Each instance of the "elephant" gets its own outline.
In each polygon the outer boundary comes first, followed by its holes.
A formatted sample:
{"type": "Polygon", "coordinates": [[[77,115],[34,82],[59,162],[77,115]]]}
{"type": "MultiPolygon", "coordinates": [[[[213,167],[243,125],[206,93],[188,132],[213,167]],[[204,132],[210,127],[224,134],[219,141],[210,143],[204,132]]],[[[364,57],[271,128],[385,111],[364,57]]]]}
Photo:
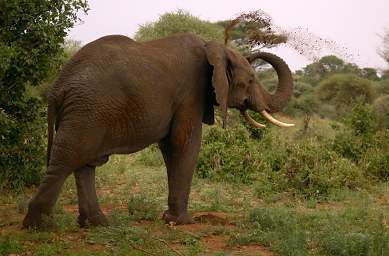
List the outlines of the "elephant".
{"type": "Polygon", "coordinates": [[[247,114],[248,109],[261,113],[273,124],[286,127],[293,125],[281,122],[274,118],[270,114],[281,110],[287,103],[292,93],[293,83],[291,72],[287,64],[276,55],[264,52],[258,52],[246,58],[234,49],[215,41],[206,41],[188,32],[146,42],[138,42],[121,35],[112,35],[103,37],[85,45],[64,65],[53,84],[48,96],[48,138],[46,175],[28,205],[28,210],[23,222],[23,228],[40,226],[45,216],[50,216],[64,182],[69,175],[74,173],[76,184],[79,208],[78,222],[81,227],[86,226],[108,225],[107,219],[100,208],[95,188],[95,168],[106,163],[112,154],[130,154],[141,150],[153,144],[158,144],[167,169],[168,185],[168,209],[162,214],[162,219],[169,223],[182,224],[189,224],[194,222],[188,211],[188,201],[193,173],[195,168],[200,148],[203,123],[211,125],[215,122],[214,107],[219,106],[223,128],[227,123],[227,108],[237,108],[249,123],[257,127],[264,127],[247,114]],[[272,65],[278,76],[278,87],[272,95],[261,86],[250,63],[259,57],[272,65]]]}

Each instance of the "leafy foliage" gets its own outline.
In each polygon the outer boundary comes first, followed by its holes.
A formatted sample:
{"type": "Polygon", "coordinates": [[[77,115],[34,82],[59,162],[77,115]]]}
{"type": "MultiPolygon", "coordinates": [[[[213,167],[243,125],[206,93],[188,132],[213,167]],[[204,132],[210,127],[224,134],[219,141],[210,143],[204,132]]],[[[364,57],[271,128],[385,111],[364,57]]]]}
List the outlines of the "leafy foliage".
{"type": "Polygon", "coordinates": [[[232,182],[255,183],[259,196],[265,196],[276,193],[288,192],[293,195],[311,198],[324,198],[335,190],[345,188],[355,189],[364,187],[366,182],[361,168],[350,160],[342,157],[336,151],[331,149],[331,142],[321,142],[316,138],[301,139],[293,143],[288,143],[279,138],[275,138],[271,131],[266,132],[259,137],[253,138],[243,127],[239,126],[232,129],[210,128],[205,134],[196,172],[199,177],[232,182]]]}
{"type": "Polygon", "coordinates": [[[343,60],[333,55],[329,55],[323,57],[318,61],[312,63],[303,68],[304,80],[315,86],[321,81],[325,78],[331,75],[336,74],[355,74],[360,75],[361,71],[356,65],[351,63],[347,63],[343,60]]]}
{"type": "Polygon", "coordinates": [[[319,85],[317,89],[317,95],[319,100],[324,104],[332,104],[336,110],[345,111],[350,110],[350,108],[357,99],[357,98],[361,97],[365,102],[369,103],[373,101],[374,95],[374,91],[372,86],[372,82],[364,78],[359,77],[355,75],[347,74],[337,74],[323,80],[319,85]]]}
{"type": "Polygon", "coordinates": [[[251,141],[249,132],[243,126],[239,126],[232,129],[227,129],[225,130],[218,127],[212,127],[203,135],[203,143],[196,171],[197,175],[203,178],[209,178],[217,180],[223,180],[231,182],[236,182],[251,183],[253,180],[253,174],[258,163],[256,162],[257,156],[257,151],[252,151],[253,145],[251,141]]]}
{"type": "Polygon", "coordinates": [[[168,36],[173,34],[180,33],[184,33],[189,32],[197,35],[207,40],[216,40],[221,41],[223,37],[223,28],[220,26],[207,21],[204,21],[182,10],[179,10],[175,12],[166,13],[160,16],[158,20],[154,22],[147,23],[141,26],[134,36],[137,41],[147,41],[156,39],[168,36]]]}
{"type": "Polygon", "coordinates": [[[63,53],[62,46],[68,30],[78,21],[77,15],[78,11],[87,11],[87,3],[81,0],[44,1],[9,0],[0,2],[0,64],[0,107],[1,113],[0,128],[0,161],[1,165],[0,182],[1,186],[15,188],[25,185],[37,184],[42,169],[45,155],[43,138],[44,120],[42,116],[42,103],[37,99],[26,93],[26,88],[39,85],[46,79],[54,74],[63,61],[63,53]]]}
{"type": "Polygon", "coordinates": [[[44,141],[45,135],[45,126],[43,116],[45,110],[41,106],[36,100],[31,99],[26,105],[19,104],[20,110],[24,113],[29,114],[29,116],[26,115],[22,118],[17,119],[11,115],[7,115],[4,110],[0,110],[0,139],[1,143],[0,150],[0,189],[7,188],[20,189],[27,185],[38,184],[43,171],[43,167],[45,163],[45,145],[44,141]]]}
{"type": "Polygon", "coordinates": [[[389,94],[380,97],[375,100],[372,106],[378,120],[378,123],[381,128],[389,128],[389,94]]]}

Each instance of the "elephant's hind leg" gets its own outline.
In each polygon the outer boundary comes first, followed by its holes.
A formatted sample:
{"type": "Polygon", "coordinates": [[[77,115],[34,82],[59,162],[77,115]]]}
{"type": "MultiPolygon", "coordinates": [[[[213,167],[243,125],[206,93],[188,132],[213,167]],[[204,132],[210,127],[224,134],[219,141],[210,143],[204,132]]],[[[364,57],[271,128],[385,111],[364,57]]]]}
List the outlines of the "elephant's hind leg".
{"type": "Polygon", "coordinates": [[[66,179],[71,172],[68,167],[52,165],[51,163],[48,168],[46,175],[44,179],[39,187],[37,192],[34,197],[30,201],[27,214],[23,222],[23,227],[26,228],[41,226],[44,216],[49,216],[52,214],[52,210],[55,204],[61,190],[61,188],[66,179]]]}
{"type": "Polygon", "coordinates": [[[94,164],[89,164],[81,168],[74,172],[75,177],[76,181],[78,198],[79,210],[78,224],[82,227],[90,225],[95,226],[107,226],[108,222],[105,216],[101,210],[99,205],[95,187],[95,171],[96,165],[100,165],[108,161],[108,157],[106,157],[100,161],[99,160],[99,164],[93,163],[94,164]]]}

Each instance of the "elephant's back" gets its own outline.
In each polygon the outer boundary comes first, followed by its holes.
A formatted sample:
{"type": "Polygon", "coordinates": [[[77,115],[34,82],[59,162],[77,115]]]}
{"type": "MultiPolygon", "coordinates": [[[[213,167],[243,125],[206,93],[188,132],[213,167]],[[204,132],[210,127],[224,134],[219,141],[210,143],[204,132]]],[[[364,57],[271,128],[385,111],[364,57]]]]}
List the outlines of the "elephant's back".
{"type": "Polygon", "coordinates": [[[161,131],[157,134],[165,135],[167,131],[172,109],[171,102],[164,102],[172,97],[163,95],[169,90],[156,91],[157,84],[151,81],[159,81],[163,80],[161,72],[150,75],[145,74],[155,69],[155,62],[142,55],[141,45],[124,36],[108,36],[97,40],[85,46],[64,66],[52,88],[49,97],[49,104],[55,104],[58,111],[57,123],[62,127],[74,129],[97,128],[114,143],[131,140],[137,141],[131,134],[136,134],[141,137],[146,136],[147,133],[155,133],[155,129],[161,131]],[[159,107],[150,109],[149,104],[155,104],[159,107]]]}

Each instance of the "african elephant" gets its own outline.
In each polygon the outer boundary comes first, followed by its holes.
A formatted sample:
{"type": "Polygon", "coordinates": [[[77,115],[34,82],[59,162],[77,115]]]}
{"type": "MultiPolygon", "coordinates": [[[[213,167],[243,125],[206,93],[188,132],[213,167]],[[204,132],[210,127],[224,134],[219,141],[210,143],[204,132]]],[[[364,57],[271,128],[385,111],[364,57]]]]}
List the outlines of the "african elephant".
{"type": "Polygon", "coordinates": [[[105,36],[84,46],[63,68],[53,85],[48,97],[48,132],[47,173],[38,190],[29,203],[27,214],[23,222],[23,227],[40,226],[43,216],[50,215],[66,178],[74,171],[76,181],[79,209],[78,221],[80,225],[107,225],[107,220],[100,208],[95,189],[95,167],[106,163],[111,154],[128,154],[141,150],[154,143],[158,143],[166,164],[168,177],[168,208],[162,216],[165,221],[180,224],[193,223],[192,219],[187,210],[191,182],[201,143],[202,123],[214,124],[214,106],[219,105],[224,126],[227,119],[227,107],[239,109],[251,124],[260,127],[245,111],[249,109],[262,113],[272,123],[281,126],[289,126],[271,117],[269,113],[278,111],[285,106],[292,92],[292,80],[291,73],[286,63],[277,56],[267,53],[258,53],[248,58],[243,57],[237,51],[215,41],[207,42],[192,34],[180,34],[157,40],[141,43],[120,35],[105,36]],[[277,72],[279,79],[279,84],[275,93],[271,95],[261,87],[249,62],[259,57],[271,64],[277,72]]]}

